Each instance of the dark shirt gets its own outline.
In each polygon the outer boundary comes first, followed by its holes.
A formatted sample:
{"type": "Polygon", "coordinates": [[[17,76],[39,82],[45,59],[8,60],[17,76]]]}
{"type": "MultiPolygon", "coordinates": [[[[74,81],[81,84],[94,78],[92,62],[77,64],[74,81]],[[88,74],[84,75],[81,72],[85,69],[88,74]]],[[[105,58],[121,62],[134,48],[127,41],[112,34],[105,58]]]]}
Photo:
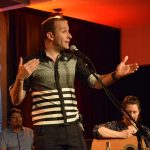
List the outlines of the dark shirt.
{"type": "MultiPolygon", "coordinates": [[[[102,137],[100,133],[98,131],[99,128],[103,126],[104,127],[108,128],[115,131],[122,131],[128,129],[126,125],[121,121],[114,121],[110,122],[107,122],[104,124],[95,125],[93,129],[93,134],[94,138],[101,139],[102,137]]],[[[141,134],[143,139],[144,139],[146,146],[150,148],[150,129],[148,127],[141,125],[141,127],[144,132],[144,134],[141,134]]]]}
{"type": "Polygon", "coordinates": [[[33,141],[33,133],[32,129],[26,127],[22,127],[22,129],[17,133],[13,132],[11,128],[8,128],[2,131],[2,133],[0,133],[0,149],[4,149],[4,148],[8,150],[30,150],[32,149],[33,141]]]}

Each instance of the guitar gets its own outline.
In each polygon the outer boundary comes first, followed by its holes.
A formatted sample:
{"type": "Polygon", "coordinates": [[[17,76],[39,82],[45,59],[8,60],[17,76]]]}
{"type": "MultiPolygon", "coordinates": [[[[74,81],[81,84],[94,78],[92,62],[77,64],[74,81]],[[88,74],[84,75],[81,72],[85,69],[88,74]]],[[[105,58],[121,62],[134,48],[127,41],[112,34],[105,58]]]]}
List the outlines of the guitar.
{"type": "MultiPolygon", "coordinates": [[[[108,142],[109,142],[111,149],[112,150],[138,150],[138,143],[137,138],[136,136],[132,136],[132,137],[125,139],[93,139],[92,143],[91,150],[106,150],[106,146],[108,142]]],[[[147,148],[143,148],[144,150],[148,150],[147,148]]]]}

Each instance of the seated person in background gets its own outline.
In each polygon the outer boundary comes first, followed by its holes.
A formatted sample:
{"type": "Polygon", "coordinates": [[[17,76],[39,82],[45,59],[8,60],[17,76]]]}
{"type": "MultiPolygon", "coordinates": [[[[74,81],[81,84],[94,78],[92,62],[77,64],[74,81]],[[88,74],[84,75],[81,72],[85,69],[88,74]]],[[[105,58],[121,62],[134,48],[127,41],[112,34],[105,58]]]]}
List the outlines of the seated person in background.
{"type": "Polygon", "coordinates": [[[33,133],[32,129],[25,127],[23,127],[22,122],[22,115],[21,110],[17,109],[18,108],[14,108],[10,110],[9,127],[3,130],[1,134],[0,132],[0,150],[33,150],[33,133]]]}
{"type": "MultiPolygon", "coordinates": [[[[127,138],[136,135],[137,131],[137,128],[136,128],[132,125],[127,117],[127,116],[124,115],[122,121],[117,121],[107,122],[104,124],[95,125],[93,132],[94,138],[100,139],[103,138],[127,138]]],[[[139,121],[141,108],[140,102],[138,97],[134,96],[126,96],[122,103],[122,107],[130,114],[135,121],[139,121]]],[[[148,127],[141,125],[145,132],[146,132],[145,136],[142,135],[142,137],[146,145],[146,147],[149,147],[150,149],[150,129],[148,127]]]]}

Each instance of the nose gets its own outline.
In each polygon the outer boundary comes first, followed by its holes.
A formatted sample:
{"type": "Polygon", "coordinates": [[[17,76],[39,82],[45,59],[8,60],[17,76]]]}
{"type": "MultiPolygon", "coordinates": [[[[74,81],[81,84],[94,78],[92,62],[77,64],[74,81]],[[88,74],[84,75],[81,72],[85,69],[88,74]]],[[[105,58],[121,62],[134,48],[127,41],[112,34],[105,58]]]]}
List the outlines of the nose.
{"type": "Polygon", "coordinates": [[[22,117],[16,117],[17,122],[18,121],[22,120],[22,117]]]}
{"type": "Polygon", "coordinates": [[[68,31],[68,36],[71,40],[72,36],[68,31]]]}
{"type": "Polygon", "coordinates": [[[134,113],[132,112],[130,112],[131,117],[134,117],[134,113]]]}

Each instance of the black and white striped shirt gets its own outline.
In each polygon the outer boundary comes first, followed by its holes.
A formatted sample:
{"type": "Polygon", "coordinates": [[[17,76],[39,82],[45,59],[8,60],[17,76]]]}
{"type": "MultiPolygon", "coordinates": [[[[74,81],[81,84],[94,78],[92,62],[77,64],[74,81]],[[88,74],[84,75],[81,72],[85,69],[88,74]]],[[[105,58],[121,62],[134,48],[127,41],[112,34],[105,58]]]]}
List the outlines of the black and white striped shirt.
{"type": "MultiPolygon", "coordinates": [[[[94,86],[96,79],[95,79],[84,65],[80,59],[74,55],[69,53],[64,53],[60,55],[56,61],[57,62],[54,62],[49,58],[46,56],[44,52],[43,52],[37,57],[40,59],[40,63],[38,69],[25,81],[24,85],[24,89],[26,90],[30,88],[31,90],[33,100],[32,111],[32,117],[33,125],[48,125],[67,124],[73,122],[74,122],[79,119],[79,112],[77,106],[74,83],[76,78],[78,78],[88,82],[91,86],[94,86]]],[[[38,56],[33,57],[27,59],[29,60],[33,58],[38,56]]]]}

